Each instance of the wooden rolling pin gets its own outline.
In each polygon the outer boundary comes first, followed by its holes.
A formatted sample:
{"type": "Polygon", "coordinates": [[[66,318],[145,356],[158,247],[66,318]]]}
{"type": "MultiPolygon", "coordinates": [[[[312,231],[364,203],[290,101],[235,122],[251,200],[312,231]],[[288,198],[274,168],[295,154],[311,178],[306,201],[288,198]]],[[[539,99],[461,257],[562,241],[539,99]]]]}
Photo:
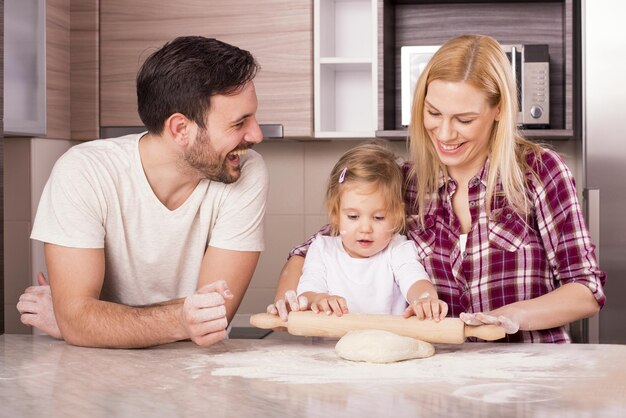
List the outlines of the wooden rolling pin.
{"type": "Polygon", "coordinates": [[[374,329],[388,331],[400,335],[411,337],[432,343],[445,343],[460,344],[464,342],[466,337],[475,337],[489,341],[500,339],[506,335],[502,327],[491,325],[471,326],[467,325],[457,318],[446,318],[439,322],[428,320],[418,320],[415,316],[407,318],[391,315],[353,314],[345,314],[341,317],[308,311],[290,312],[287,322],[282,321],[278,316],[265,313],[252,315],[250,322],[253,326],[264,329],[270,329],[284,327],[291,335],[340,338],[350,330],[374,329]]]}

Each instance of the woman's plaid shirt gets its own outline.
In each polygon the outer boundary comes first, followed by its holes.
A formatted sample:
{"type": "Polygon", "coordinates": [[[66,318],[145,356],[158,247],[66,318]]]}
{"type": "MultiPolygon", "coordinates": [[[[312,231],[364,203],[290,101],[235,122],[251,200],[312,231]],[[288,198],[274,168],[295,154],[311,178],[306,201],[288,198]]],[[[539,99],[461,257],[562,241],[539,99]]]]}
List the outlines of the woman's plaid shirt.
{"type": "MultiPolygon", "coordinates": [[[[456,317],[462,312],[487,312],[517,301],[531,299],[545,294],[566,283],[577,282],[588,287],[602,307],[605,300],[603,289],[606,274],[598,268],[594,251],[576,194],[575,184],[571,173],[556,152],[547,150],[539,156],[529,155],[526,159],[537,175],[527,173],[529,189],[533,210],[526,221],[511,209],[502,198],[494,200],[494,205],[488,218],[485,203],[488,162],[468,184],[469,204],[472,222],[464,253],[459,246],[460,224],[453,212],[451,199],[458,185],[451,179],[446,183],[441,175],[437,197],[429,202],[422,228],[415,210],[415,190],[411,181],[405,193],[405,202],[409,211],[406,235],[416,243],[420,259],[436,288],[440,298],[449,305],[449,316],[456,317]]],[[[541,331],[521,331],[505,339],[511,342],[570,342],[565,326],[541,331]]],[[[293,249],[290,255],[305,255],[311,240],[293,249]]],[[[403,168],[406,177],[411,166],[405,164],[403,168]]],[[[321,231],[329,234],[329,228],[325,227],[321,231]]]]}

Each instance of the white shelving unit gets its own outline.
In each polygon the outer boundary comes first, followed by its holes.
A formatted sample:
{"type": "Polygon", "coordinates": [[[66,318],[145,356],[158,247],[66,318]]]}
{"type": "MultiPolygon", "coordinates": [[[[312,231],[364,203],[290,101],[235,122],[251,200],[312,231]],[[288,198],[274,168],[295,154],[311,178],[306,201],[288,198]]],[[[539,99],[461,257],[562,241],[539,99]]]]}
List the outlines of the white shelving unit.
{"type": "Polygon", "coordinates": [[[314,136],[320,138],[341,138],[374,137],[377,123],[377,93],[377,4],[376,0],[314,0],[314,136]]]}

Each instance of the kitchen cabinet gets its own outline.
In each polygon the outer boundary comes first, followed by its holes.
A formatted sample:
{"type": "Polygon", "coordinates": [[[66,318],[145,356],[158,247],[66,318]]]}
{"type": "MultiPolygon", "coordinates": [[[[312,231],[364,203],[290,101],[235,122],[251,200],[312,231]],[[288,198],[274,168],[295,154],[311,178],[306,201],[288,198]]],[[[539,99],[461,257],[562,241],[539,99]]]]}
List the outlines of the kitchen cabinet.
{"type": "Polygon", "coordinates": [[[71,0],[70,9],[70,42],[71,46],[70,61],[70,92],[71,138],[81,140],[91,140],[99,137],[99,64],[98,35],[99,18],[98,11],[100,0],[71,0]]]}
{"type": "Polygon", "coordinates": [[[5,65],[3,67],[5,80],[4,89],[4,128],[7,135],[20,135],[24,136],[37,135],[46,135],[47,129],[46,96],[46,4],[44,0],[7,0],[5,7],[8,18],[4,24],[4,38],[6,42],[3,53],[5,65]]]}
{"type": "MultiPolygon", "coordinates": [[[[3,184],[4,178],[4,0],[0,0],[0,184],[3,184]]],[[[0,299],[4,300],[4,213],[3,206],[4,196],[4,186],[0,190],[0,236],[3,238],[0,242],[0,299]]],[[[4,305],[0,311],[0,334],[4,334],[4,305]]]]}
{"type": "Polygon", "coordinates": [[[260,2],[249,0],[182,0],[174,4],[165,0],[109,0],[100,3],[100,127],[141,126],[136,109],[135,78],[139,68],[148,55],[169,40],[182,35],[199,35],[216,38],[250,51],[262,67],[255,81],[259,104],[257,117],[260,124],[283,124],[285,137],[311,137],[313,128],[312,19],[312,0],[268,0],[260,2]]]}
{"type": "Polygon", "coordinates": [[[92,139],[97,137],[97,32],[97,0],[15,0],[6,4],[6,13],[17,14],[9,19],[13,38],[6,40],[5,50],[10,61],[5,78],[5,134],[9,136],[35,137],[58,140],[79,139],[92,139]],[[85,12],[90,9],[88,15],[93,23],[91,33],[85,30],[85,12]]]}
{"type": "Polygon", "coordinates": [[[479,33],[492,36],[503,44],[548,44],[550,60],[550,127],[546,129],[526,129],[522,133],[530,138],[546,140],[559,140],[580,137],[580,105],[577,66],[578,43],[576,27],[580,18],[574,0],[546,1],[522,1],[516,0],[498,1],[446,0],[437,2],[430,0],[378,0],[378,38],[379,108],[377,136],[393,139],[404,139],[408,133],[401,123],[401,106],[400,47],[408,45],[440,45],[452,37],[469,33],[479,33]]]}

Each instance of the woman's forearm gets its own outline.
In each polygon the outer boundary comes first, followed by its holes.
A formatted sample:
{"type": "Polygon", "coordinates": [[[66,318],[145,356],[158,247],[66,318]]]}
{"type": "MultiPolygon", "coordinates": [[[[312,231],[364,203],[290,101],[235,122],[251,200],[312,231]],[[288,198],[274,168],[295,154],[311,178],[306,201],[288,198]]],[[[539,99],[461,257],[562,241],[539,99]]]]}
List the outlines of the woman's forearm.
{"type": "Polygon", "coordinates": [[[599,311],[599,305],[591,292],[586,286],[576,283],[568,283],[542,296],[533,299],[513,303],[489,312],[490,315],[503,315],[517,322],[520,326],[520,330],[529,331],[555,328],[583,318],[591,317],[599,311]]]}
{"type": "Polygon", "coordinates": [[[277,301],[284,298],[287,291],[292,290],[296,290],[299,280],[301,276],[305,258],[303,257],[294,255],[286,262],[280,274],[274,300],[277,301]]]}

